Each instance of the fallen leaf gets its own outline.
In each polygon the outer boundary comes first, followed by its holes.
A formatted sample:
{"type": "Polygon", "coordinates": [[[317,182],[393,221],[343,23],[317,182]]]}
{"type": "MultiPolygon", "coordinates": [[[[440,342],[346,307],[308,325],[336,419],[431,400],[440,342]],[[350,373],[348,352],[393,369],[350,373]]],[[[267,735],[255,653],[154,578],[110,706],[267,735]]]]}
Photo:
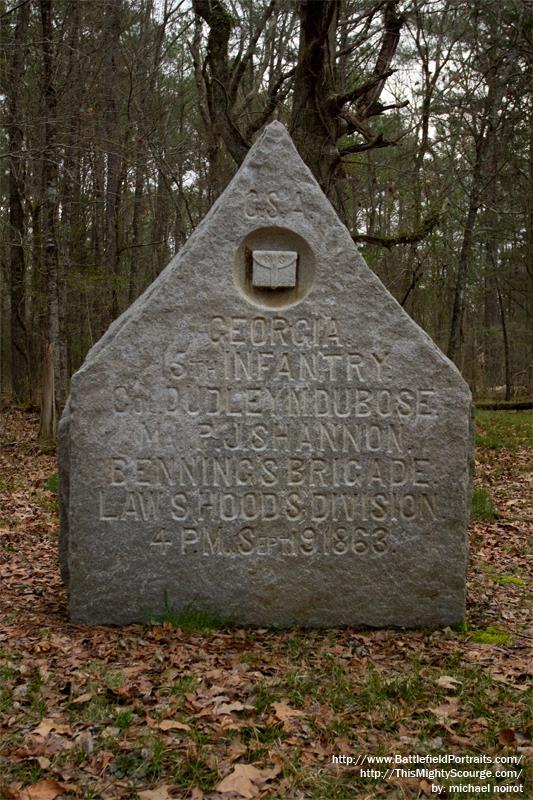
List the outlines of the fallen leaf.
{"type": "Polygon", "coordinates": [[[442,675],[437,679],[436,683],[440,686],[446,689],[450,690],[454,690],[457,686],[461,685],[462,682],[448,675],[442,675]]]}
{"type": "Polygon", "coordinates": [[[197,787],[192,788],[191,800],[204,800],[204,795],[203,791],[199,788],[197,787]]]}
{"type": "Polygon", "coordinates": [[[93,696],[93,692],[88,692],[79,696],[72,701],[73,704],[82,704],[91,700],[93,696]]]}
{"type": "Polygon", "coordinates": [[[411,735],[411,731],[404,725],[401,722],[398,726],[398,734],[400,737],[409,736],[411,735]]]}
{"type": "Polygon", "coordinates": [[[233,772],[217,784],[216,789],[220,793],[232,792],[246,798],[251,798],[255,796],[260,792],[256,782],[261,778],[261,771],[256,768],[252,765],[244,764],[237,764],[233,772]]]}
{"type": "Polygon", "coordinates": [[[113,751],[103,750],[98,753],[97,757],[97,761],[100,766],[102,772],[105,770],[114,757],[113,751]]]}
{"type": "Polygon", "coordinates": [[[46,779],[39,782],[24,790],[20,794],[20,800],[53,800],[64,793],[65,789],[65,786],[54,780],[46,779]]]}
{"type": "MultiPolygon", "coordinates": [[[[122,667],[121,671],[125,676],[131,677],[143,672],[147,667],[143,664],[139,665],[132,666],[126,667],[122,667]]],[[[171,671],[176,673],[171,676],[173,680],[178,673],[175,671],[171,671]]]]}
{"type": "Polygon", "coordinates": [[[221,793],[234,793],[246,798],[251,798],[256,796],[265,783],[271,780],[279,774],[281,768],[277,765],[272,768],[260,770],[252,765],[244,764],[236,764],[233,772],[225,778],[216,786],[216,790],[221,793]]]}
{"type": "Polygon", "coordinates": [[[519,746],[517,749],[517,753],[520,753],[522,758],[528,763],[533,757],[533,746],[519,746]]]}
{"type": "Polygon", "coordinates": [[[220,722],[218,726],[217,725],[217,730],[221,731],[237,731],[249,727],[250,723],[246,720],[240,720],[230,715],[224,715],[220,717],[220,722]]]}
{"type": "Polygon", "coordinates": [[[236,738],[232,740],[226,752],[226,754],[230,761],[234,761],[241,757],[247,750],[246,746],[243,742],[236,738]]]}
{"type": "Polygon", "coordinates": [[[36,757],[40,756],[49,757],[56,755],[60,752],[70,750],[74,745],[72,739],[61,736],[52,732],[46,736],[35,736],[31,738],[30,744],[31,756],[36,757]]]}
{"type": "Polygon", "coordinates": [[[44,718],[36,728],[31,733],[45,738],[53,731],[59,734],[65,734],[72,735],[72,730],[69,725],[61,723],[51,718],[44,718]]]}
{"type": "Polygon", "coordinates": [[[452,744],[455,744],[462,747],[467,747],[471,746],[472,742],[468,737],[460,736],[454,733],[453,730],[446,727],[446,729],[448,732],[447,741],[452,744]]]}
{"type": "Polygon", "coordinates": [[[432,787],[430,783],[426,780],[422,778],[419,785],[421,790],[424,794],[426,797],[430,797],[432,794],[432,787]]]}
{"type": "Polygon", "coordinates": [[[285,704],[280,702],[272,703],[272,707],[274,708],[275,716],[281,721],[292,718],[305,716],[304,712],[300,710],[292,708],[285,704]]]}
{"type": "Polygon", "coordinates": [[[152,790],[146,790],[137,792],[140,800],[171,800],[171,796],[168,791],[168,786],[164,784],[152,790]]]}
{"type": "Polygon", "coordinates": [[[516,738],[514,730],[510,729],[504,729],[499,732],[498,739],[499,743],[505,746],[514,746],[516,743],[516,738]]]}
{"type": "Polygon", "coordinates": [[[430,707],[429,711],[434,714],[438,721],[442,723],[453,723],[459,721],[453,717],[457,714],[459,702],[459,698],[455,697],[446,697],[447,702],[434,707],[430,707]]]}
{"type": "Polygon", "coordinates": [[[127,682],[120,686],[110,689],[108,686],[107,691],[117,696],[122,698],[127,697],[135,693],[136,689],[135,685],[131,682],[127,682]]]}
{"type": "Polygon", "coordinates": [[[56,724],[55,720],[47,718],[43,718],[40,723],[32,732],[33,734],[45,737],[55,728],[56,724]]]}
{"type": "Polygon", "coordinates": [[[164,731],[175,730],[182,730],[187,731],[191,730],[190,726],[184,723],[175,720],[165,719],[155,725],[155,727],[159,729],[164,731]]]}
{"type": "Polygon", "coordinates": [[[92,755],[94,748],[94,740],[92,734],[88,731],[83,731],[80,735],[76,737],[76,744],[81,747],[82,751],[88,756],[92,755]]]}
{"type": "Polygon", "coordinates": [[[245,709],[244,704],[238,701],[231,703],[223,703],[214,709],[213,713],[219,715],[230,714],[235,711],[241,711],[245,709]]]}

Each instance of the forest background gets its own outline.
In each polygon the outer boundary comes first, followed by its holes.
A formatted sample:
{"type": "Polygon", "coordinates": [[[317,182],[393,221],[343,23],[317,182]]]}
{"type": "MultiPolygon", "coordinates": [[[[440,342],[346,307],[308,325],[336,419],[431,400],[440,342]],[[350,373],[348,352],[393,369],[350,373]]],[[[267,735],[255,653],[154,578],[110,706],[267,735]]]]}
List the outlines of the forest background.
{"type": "Polygon", "coordinates": [[[0,0],[1,39],[0,222],[0,397],[41,408],[41,437],[52,437],[67,396],[70,377],[108,326],[153,280],[182,245],[226,185],[265,124],[275,117],[285,123],[302,155],[377,274],[400,303],[458,365],[477,398],[533,396],[533,3],[528,0],[133,0],[0,0]]]}

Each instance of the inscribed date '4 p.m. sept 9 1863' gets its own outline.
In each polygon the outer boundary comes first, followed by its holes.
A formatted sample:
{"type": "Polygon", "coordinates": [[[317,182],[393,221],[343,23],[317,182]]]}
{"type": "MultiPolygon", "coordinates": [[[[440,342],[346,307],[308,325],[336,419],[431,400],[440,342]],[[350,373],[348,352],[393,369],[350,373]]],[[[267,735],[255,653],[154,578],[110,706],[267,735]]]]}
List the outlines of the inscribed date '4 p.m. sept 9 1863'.
{"type": "Polygon", "coordinates": [[[262,133],[234,178],[179,253],[137,301],[114,322],[73,377],[70,399],[60,425],[61,530],[60,557],[73,622],[119,625],[161,618],[168,612],[204,611],[239,624],[326,626],[436,626],[456,623],[463,619],[472,457],[471,395],[459,372],[395,301],[361,258],[347,231],[298,154],[285,128],[275,121],[262,133]]]}

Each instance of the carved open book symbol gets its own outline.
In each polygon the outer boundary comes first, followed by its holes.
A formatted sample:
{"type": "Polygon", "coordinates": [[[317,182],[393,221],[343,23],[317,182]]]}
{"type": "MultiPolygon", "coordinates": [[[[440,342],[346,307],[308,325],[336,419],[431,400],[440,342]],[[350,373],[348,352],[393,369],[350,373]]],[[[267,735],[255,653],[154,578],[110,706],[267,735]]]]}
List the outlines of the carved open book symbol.
{"type": "Polygon", "coordinates": [[[298,254],[296,251],[277,251],[253,250],[253,269],[252,282],[253,286],[258,287],[278,288],[293,287],[296,285],[296,269],[298,254]]]}

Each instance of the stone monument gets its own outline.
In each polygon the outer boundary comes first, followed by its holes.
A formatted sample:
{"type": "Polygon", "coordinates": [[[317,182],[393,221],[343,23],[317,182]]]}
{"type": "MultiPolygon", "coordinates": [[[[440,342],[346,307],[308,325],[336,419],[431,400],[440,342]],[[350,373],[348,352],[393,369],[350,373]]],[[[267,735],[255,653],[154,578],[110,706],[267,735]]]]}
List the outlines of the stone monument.
{"type": "Polygon", "coordinates": [[[460,373],[390,295],[364,261],[281,124],[274,121],[261,135],[228,187],[175,258],[144,293],[107,331],[72,379],[70,400],[60,425],[61,528],[60,561],[68,591],[71,619],[77,623],[122,624],[161,618],[168,611],[203,610],[239,624],[293,626],[435,626],[456,623],[463,619],[472,461],[471,395],[460,373]]]}

